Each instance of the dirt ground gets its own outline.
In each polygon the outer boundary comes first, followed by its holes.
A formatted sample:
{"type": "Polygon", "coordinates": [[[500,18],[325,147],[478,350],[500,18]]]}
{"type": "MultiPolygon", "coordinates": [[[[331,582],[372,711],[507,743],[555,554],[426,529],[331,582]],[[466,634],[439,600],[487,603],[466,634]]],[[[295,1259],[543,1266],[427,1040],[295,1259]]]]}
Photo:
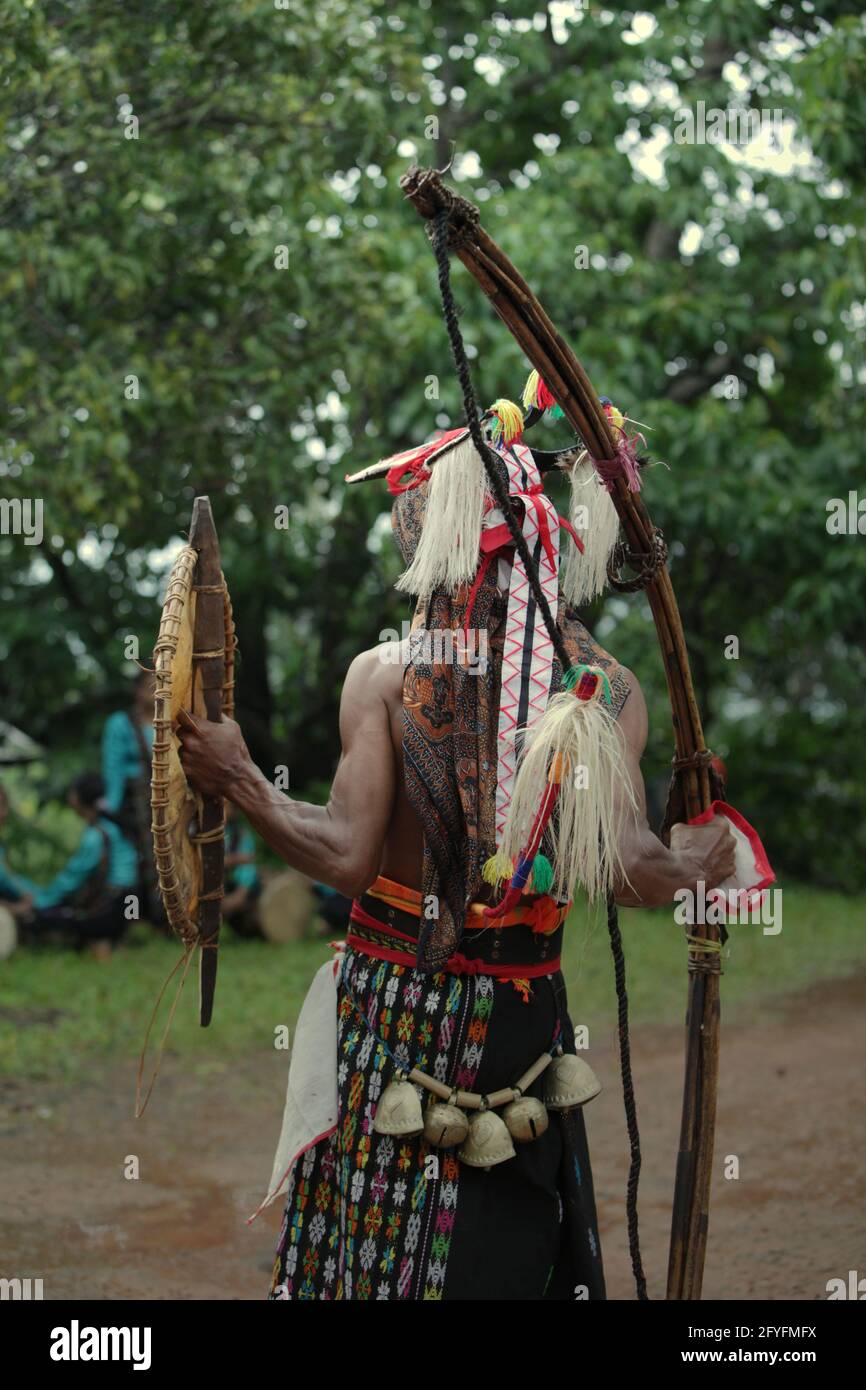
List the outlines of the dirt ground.
{"type": "MultiPolygon", "coordinates": [[[[0,1208],[0,1275],[43,1278],[45,1299],[259,1299],[266,1293],[280,1212],[272,1208],[250,1228],[244,1223],[264,1192],[279,1128],[286,1069],[285,1054],[275,1053],[266,1066],[215,1064],[209,1075],[190,1075],[178,1057],[166,1063],[148,1112],[139,1123],[132,1118],[133,1065],[104,1069],[79,1088],[2,1083],[0,1122],[2,1197],[0,1208]],[[139,1156],[140,1180],[123,1177],[127,1155],[139,1156]]],[[[825,1299],[827,1279],[866,1269],[866,1174],[862,1160],[866,1138],[861,1063],[866,1050],[865,974],[809,990],[724,1030],[714,1186],[704,1297],[720,1299],[825,1299]],[[721,1177],[727,1155],[739,1158],[739,1179],[721,1177]]],[[[679,1028],[644,1027],[633,1030],[634,1067],[644,1159],[640,1203],[642,1241],[651,1297],[663,1296],[682,1078],[682,1034],[679,1028]]],[[[623,1207],[627,1149],[613,1037],[591,1056],[606,1088],[587,1112],[609,1297],[634,1297],[625,1242],[623,1207]]]]}

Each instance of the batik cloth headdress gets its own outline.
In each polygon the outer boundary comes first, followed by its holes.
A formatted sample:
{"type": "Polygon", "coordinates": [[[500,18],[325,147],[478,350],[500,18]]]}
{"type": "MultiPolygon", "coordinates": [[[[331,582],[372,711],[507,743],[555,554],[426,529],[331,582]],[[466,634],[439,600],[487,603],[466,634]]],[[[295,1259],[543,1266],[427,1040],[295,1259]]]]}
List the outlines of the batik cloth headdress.
{"type": "Polygon", "coordinates": [[[616,820],[631,800],[615,718],[629,691],[614,662],[594,644],[569,604],[569,592],[596,595],[611,543],[603,527],[605,489],[592,508],[576,484],[579,532],[544,493],[542,475],[550,466],[571,467],[582,451],[574,445],[550,455],[529,448],[522,439],[524,415],[513,402],[500,400],[481,419],[467,408],[468,425],[353,475],[349,481],[385,476],[394,499],[391,522],[407,567],[397,585],[418,597],[404,680],[404,760],[406,791],[424,829],[423,895],[436,909],[423,921],[418,964],[425,971],[440,968],[459,944],[468,905],[487,885],[499,885],[485,921],[494,927],[525,890],[567,901],[579,880],[593,896],[607,894],[618,866],[616,820]],[[574,555],[569,562],[582,587],[560,574],[560,542],[569,532],[574,555]],[[603,546],[594,586],[579,567],[603,546]]]}

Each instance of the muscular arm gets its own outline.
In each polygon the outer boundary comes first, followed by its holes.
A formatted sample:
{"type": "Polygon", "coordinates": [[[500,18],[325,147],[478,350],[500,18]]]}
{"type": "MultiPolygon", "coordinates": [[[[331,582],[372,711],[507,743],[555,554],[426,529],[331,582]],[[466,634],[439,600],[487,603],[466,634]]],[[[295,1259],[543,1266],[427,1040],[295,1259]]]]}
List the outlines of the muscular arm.
{"type": "Polygon", "coordinates": [[[386,691],[389,672],[376,648],[357,657],[348,672],[342,693],[340,715],[341,757],[325,807],[294,800],[277,789],[252,762],[237,725],[227,719],[216,725],[182,718],[183,763],[188,778],[200,791],[229,798],[272,849],[291,866],[353,898],[365,890],[376,877],[395,795],[395,760],[391,742],[386,691]]]}
{"type": "Polygon", "coordinates": [[[723,823],[698,827],[675,827],[671,837],[672,846],[669,850],[650,829],[646,815],[646,791],[640,764],[648,736],[648,717],[645,699],[639,683],[631,672],[624,672],[632,691],[617,722],[625,742],[626,767],[637,807],[623,810],[620,850],[624,872],[616,888],[616,901],[622,906],[660,907],[672,901],[676,892],[684,887],[693,890],[700,879],[710,888],[723,881],[733,869],[733,840],[723,823]]]}

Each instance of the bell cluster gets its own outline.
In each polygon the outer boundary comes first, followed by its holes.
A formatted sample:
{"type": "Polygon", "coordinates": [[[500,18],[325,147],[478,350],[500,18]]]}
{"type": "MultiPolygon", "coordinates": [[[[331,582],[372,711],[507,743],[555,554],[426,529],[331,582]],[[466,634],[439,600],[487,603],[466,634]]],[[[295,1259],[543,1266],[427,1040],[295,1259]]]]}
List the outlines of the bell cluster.
{"type": "Polygon", "coordinates": [[[549,1126],[548,1111],[567,1111],[585,1104],[599,1093],[602,1087],[591,1067],[579,1057],[559,1051],[558,1056],[545,1051],[513,1087],[488,1095],[451,1089],[416,1069],[398,1074],[381,1095],[373,1123],[375,1133],[399,1137],[422,1135],[434,1148],[458,1148],[458,1158],[468,1166],[486,1169],[515,1157],[514,1142],[528,1143],[542,1136],[549,1126]],[[543,1101],[524,1094],[525,1090],[544,1073],[543,1101]],[[424,1089],[432,1094],[425,1109],[418,1091],[424,1089]]]}

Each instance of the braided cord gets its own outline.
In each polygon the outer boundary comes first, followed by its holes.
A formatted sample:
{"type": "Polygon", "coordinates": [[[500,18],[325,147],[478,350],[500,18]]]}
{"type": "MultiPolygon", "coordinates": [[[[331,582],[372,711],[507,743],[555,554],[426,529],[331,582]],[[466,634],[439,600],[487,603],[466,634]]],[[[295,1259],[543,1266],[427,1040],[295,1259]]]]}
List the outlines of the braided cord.
{"type": "Polygon", "coordinates": [[[630,1149],[630,1162],[626,1193],[626,1205],[628,1244],[638,1299],[647,1300],[648,1296],[640,1249],[637,1206],[637,1195],[642,1160],[631,1064],[627,997],[624,956],[615,900],[612,893],[608,896],[607,917],[611,948],[613,954],[618,1005],[618,1027],[621,1075],[624,1105],[630,1149]]]}
{"type": "Polygon", "coordinates": [[[448,249],[448,225],[449,213],[447,207],[439,212],[434,222],[433,242],[437,262],[439,284],[445,322],[463,398],[466,421],[474,446],[482,459],[492,492],[501,510],[516,548],[523,562],[526,574],[564,675],[571,665],[568,653],[543,591],[538,573],[513,507],[506,482],[502,475],[498,459],[485,441],[480,423],[479,412],[450,282],[450,261],[448,249]]]}

